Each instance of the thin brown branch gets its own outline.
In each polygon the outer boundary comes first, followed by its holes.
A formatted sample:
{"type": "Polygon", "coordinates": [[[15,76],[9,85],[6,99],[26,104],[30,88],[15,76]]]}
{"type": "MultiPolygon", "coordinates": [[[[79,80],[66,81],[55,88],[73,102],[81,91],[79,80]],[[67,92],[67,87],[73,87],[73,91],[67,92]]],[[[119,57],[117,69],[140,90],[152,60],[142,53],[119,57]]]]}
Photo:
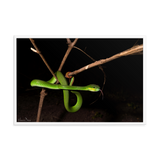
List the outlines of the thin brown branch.
{"type": "MultiPolygon", "coordinates": [[[[104,76],[103,85],[101,89],[103,91],[105,85],[106,79],[106,75],[101,65],[98,66],[101,71],[102,71],[104,76]]],[[[74,48],[80,50],[82,52],[92,60],[95,62],[97,60],[94,59],[89,55],[81,49],[75,46],[74,47],[74,48]]],[[[98,100],[102,93],[101,91],[97,99],[95,100],[91,103],[90,104],[90,105],[94,103],[98,100]]]]}
{"type": "Polygon", "coordinates": [[[34,41],[32,38],[29,38],[37,53],[40,54],[41,54],[40,50],[39,50],[34,41]]]}
{"type": "Polygon", "coordinates": [[[39,55],[42,59],[45,64],[51,73],[56,79],[58,81],[57,77],[56,76],[50,67],[47,62],[38,48],[35,43],[33,39],[29,38],[35,49],[31,48],[31,50],[38,54],[39,54],[39,55]]]}
{"type": "Polygon", "coordinates": [[[40,98],[39,105],[38,109],[36,122],[39,122],[40,121],[40,117],[43,103],[44,99],[47,94],[46,92],[45,94],[45,89],[42,88],[42,91],[40,93],[40,98]]]}
{"type": "Polygon", "coordinates": [[[64,56],[59,68],[58,71],[61,71],[64,64],[69,54],[73,47],[76,43],[78,39],[77,37],[72,43],[71,43],[70,39],[67,39],[67,43],[69,43],[68,48],[65,54],[65,56],[64,56]]]}
{"type": "Polygon", "coordinates": [[[141,45],[137,45],[127,50],[117,54],[109,58],[103,59],[100,60],[93,63],[89,64],[88,65],[83,67],[79,69],[69,73],[68,75],[71,76],[75,75],[88,69],[96,66],[101,65],[108,62],[121,57],[123,56],[134,55],[138,55],[136,54],[141,55],[143,52],[143,44],[141,45]]]}
{"type": "Polygon", "coordinates": [[[72,43],[70,39],[68,37],[67,39],[67,43],[68,45],[72,43]]]}
{"type": "MultiPolygon", "coordinates": [[[[39,54],[39,55],[42,59],[45,64],[51,73],[57,80],[58,83],[58,80],[54,73],[51,69],[47,62],[36,45],[33,39],[30,38],[31,43],[33,44],[34,48],[31,48],[32,51],[38,54],[39,54]]],[[[40,117],[43,104],[44,99],[47,94],[47,93],[44,92],[46,91],[43,87],[42,90],[40,93],[40,97],[38,109],[36,122],[39,122],[40,121],[40,117]]]]}

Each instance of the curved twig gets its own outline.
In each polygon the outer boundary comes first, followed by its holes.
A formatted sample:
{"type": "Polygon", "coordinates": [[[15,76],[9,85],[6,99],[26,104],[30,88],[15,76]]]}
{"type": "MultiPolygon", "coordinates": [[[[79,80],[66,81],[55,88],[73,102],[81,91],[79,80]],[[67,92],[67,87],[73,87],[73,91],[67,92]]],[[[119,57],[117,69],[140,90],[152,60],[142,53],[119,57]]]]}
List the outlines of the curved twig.
{"type": "MultiPolygon", "coordinates": [[[[98,66],[101,71],[102,71],[104,76],[103,85],[101,89],[103,91],[105,85],[106,79],[106,75],[101,65],[98,66]]],[[[89,55],[81,49],[75,46],[74,47],[74,48],[80,50],[82,52],[92,60],[95,62],[97,60],[94,59],[89,55]]],[[[91,103],[90,104],[90,105],[96,102],[102,94],[102,93],[101,91],[97,99],[91,103]]],[[[69,74],[68,73],[68,75],[69,75],[69,74]]]]}

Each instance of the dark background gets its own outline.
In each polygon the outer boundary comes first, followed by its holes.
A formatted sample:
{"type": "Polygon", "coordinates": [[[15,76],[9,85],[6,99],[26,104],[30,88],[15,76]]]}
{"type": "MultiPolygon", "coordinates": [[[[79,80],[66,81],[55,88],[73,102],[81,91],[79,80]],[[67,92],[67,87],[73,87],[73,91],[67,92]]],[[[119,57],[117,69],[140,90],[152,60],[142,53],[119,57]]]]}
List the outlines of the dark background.
{"type": "MultiPolygon", "coordinates": [[[[119,58],[109,62],[102,65],[107,77],[106,82],[106,87],[113,88],[119,88],[132,89],[138,91],[142,91],[143,77],[143,56],[135,55],[133,56],[128,56],[119,58]]],[[[31,47],[33,47],[29,39],[17,39],[17,73],[18,87],[30,87],[29,84],[30,80],[37,78],[47,80],[53,77],[43,62],[39,55],[30,50],[31,47]]],[[[114,55],[130,48],[135,44],[142,44],[144,40],[140,39],[79,39],[76,46],[83,50],[92,57],[96,60],[108,58],[114,55]]],[[[60,64],[67,49],[66,39],[34,39],[36,44],[45,58],[48,63],[54,72],[58,70],[60,64]]],[[[92,60],[88,58],[85,54],[76,49],[72,49],[72,50],[63,67],[62,71],[64,74],[68,71],[73,71],[93,62],[92,60]]],[[[88,84],[88,82],[97,84],[102,85],[103,81],[103,73],[97,68],[99,67],[95,67],[76,75],[76,80],[80,78],[82,82],[88,84]]]]}
{"type": "MultiPolygon", "coordinates": [[[[104,64],[102,66],[106,75],[106,81],[104,89],[104,100],[98,100],[96,105],[100,105],[105,106],[109,104],[108,103],[112,105],[121,103],[120,99],[126,99],[126,95],[133,99],[131,101],[127,101],[127,105],[135,108],[137,100],[141,104],[143,109],[143,99],[142,101],[143,93],[143,55],[133,55],[119,58],[104,64]],[[134,98],[136,94],[137,99],[134,98]]],[[[30,82],[34,79],[49,80],[52,76],[50,72],[45,65],[39,55],[34,52],[30,50],[32,44],[28,38],[18,38],[17,41],[17,93],[17,102],[24,97],[32,95],[34,91],[31,90],[34,89],[30,86],[30,82]]],[[[110,57],[116,54],[126,50],[132,47],[136,44],[143,44],[143,39],[137,38],[110,39],[98,38],[100,39],[79,38],[75,46],[83,50],[89,55],[96,60],[105,59],[110,57]]],[[[54,72],[58,70],[59,66],[68,47],[66,39],[50,38],[45,38],[41,39],[35,38],[35,42],[37,46],[41,52],[51,68],[54,72]]],[[[103,72],[97,67],[93,67],[76,75],[74,85],[81,85],[96,84],[102,87],[104,78],[103,72]]],[[[62,69],[62,73],[64,74],[68,71],[73,71],[93,62],[93,61],[80,51],[74,48],[73,48],[68,57],[62,69]]],[[[82,93],[85,101],[84,105],[88,105],[98,97],[97,93],[92,97],[88,97],[94,93],[89,92],[87,93],[82,93]]],[[[143,111],[142,109],[141,118],[141,122],[143,118],[143,111]]],[[[112,117],[109,121],[115,121],[113,117],[114,113],[112,117]]],[[[71,39],[72,42],[75,39],[71,39]]],[[[21,112],[23,109],[21,106],[21,112]]],[[[109,107],[107,111],[110,111],[109,107]]],[[[21,114],[18,111],[17,114],[21,114]]],[[[49,93],[53,91],[48,91],[49,93]]],[[[39,92],[42,90],[38,90],[39,92]]]]}

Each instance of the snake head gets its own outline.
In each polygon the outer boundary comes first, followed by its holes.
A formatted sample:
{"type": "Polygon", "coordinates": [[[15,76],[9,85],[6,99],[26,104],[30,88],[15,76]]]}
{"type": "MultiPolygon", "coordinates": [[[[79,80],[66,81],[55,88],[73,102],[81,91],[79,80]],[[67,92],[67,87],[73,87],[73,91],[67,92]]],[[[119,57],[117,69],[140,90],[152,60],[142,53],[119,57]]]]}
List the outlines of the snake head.
{"type": "Polygon", "coordinates": [[[100,91],[100,87],[99,86],[94,84],[91,84],[87,86],[88,90],[94,92],[100,91]]]}

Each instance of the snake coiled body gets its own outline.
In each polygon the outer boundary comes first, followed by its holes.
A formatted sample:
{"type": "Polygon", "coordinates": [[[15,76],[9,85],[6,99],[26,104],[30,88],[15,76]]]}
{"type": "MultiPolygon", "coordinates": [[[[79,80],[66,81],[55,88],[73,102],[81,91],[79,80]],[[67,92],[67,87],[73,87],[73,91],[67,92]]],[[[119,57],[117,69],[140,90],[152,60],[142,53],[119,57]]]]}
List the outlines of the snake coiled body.
{"type": "Polygon", "coordinates": [[[58,71],[55,73],[60,83],[61,84],[54,84],[56,81],[55,77],[53,77],[48,81],[37,80],[37,79],[31,81],[31,86],[41,87],[43,88],[54,89],[58,89],[56,90],[62,89],[63,91],[64,101],[64,105],[67,111],[70,112],[75,112],[79,110],[81,108],[83,101],[82,97],[80,93],[76,91],[72,91],[74,90],[78,90],[89,91],[96,92],[100,90],[100,87],[97,85],[93,84],[85,86],[74,86],[68,85],[67,81],[63,74],[59,71],[58,71]],[[76,95],[77,99],[77,101],[75,105],[74,106],[70,106],[69,101],[69,90],[76,95]]]}

